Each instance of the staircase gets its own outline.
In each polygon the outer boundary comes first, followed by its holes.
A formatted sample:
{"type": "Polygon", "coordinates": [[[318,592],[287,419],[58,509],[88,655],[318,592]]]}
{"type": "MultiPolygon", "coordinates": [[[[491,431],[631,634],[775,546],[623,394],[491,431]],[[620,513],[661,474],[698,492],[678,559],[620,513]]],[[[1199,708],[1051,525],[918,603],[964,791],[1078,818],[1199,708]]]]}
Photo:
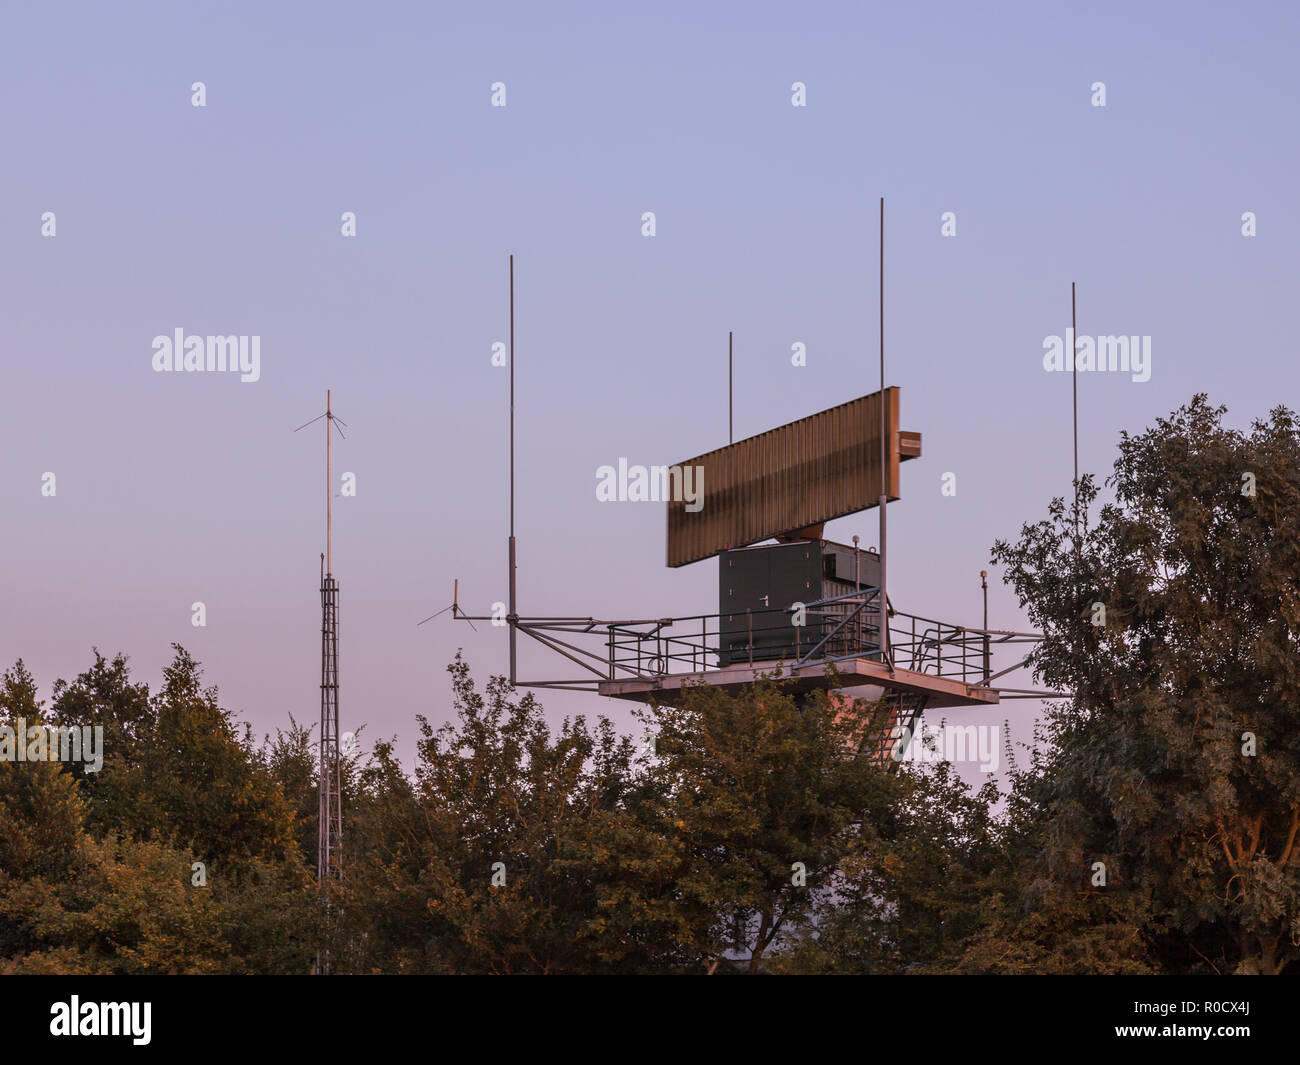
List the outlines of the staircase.
{"type": "Polygon", "coordinates": [[[898,745],[900,755],[903,749],[900,743],[905,731],[910,739],[928,698],[923,694],[894,689],[888,691],[877,705],[871,724],[858,751],[859,757],[865,757],[882,768],[889,770],[897,766],[898,761],[894,756],[894,749],[898,745]]]}

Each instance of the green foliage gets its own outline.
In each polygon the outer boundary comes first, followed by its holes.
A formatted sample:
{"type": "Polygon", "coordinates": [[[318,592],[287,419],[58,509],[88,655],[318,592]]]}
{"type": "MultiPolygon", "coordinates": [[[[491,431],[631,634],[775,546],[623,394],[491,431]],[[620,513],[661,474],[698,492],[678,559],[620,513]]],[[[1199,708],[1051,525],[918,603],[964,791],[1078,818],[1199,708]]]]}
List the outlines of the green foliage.
{"type": "MultiPolygon", "coordinates": [[[[60,763],[44,761],[26,762],[0,759],[0,876],[57,876],[67,873],[71,853],[82,832],[86,807],[73,778],[62,770],[60,763]]],[[[21,659],[0,678],[0,724],[16,728],[21,718],[29,729],[46,722],[34,681],[21,659]]]]}
{"type": "Polygon", "coordinates": [[[280,860],[297,848],[296,822],[285,796],[247,736],[241,736],[230,713],[219,705],[216,688],[200,688],[201,668],[183,648],[174,644],[175,658],[164,670],[162,688],[150,698],[147,686],[130,683],[126,660],[120,654],[110,663],[97,653],[94,666],[70,684],[60,681],[54,687],[53,718],[58,723],[100,725],[104,728],[105,763],[99,774],[74,767],[90,806],[88,824],[97,833],[121,828],[141,838],[176,838],[208,861],[280,860]]]}
{"type": "Polygon", "coordinates": [[[140,974],[306,972],[313,956],[315,901],[306,879],[290,867],[261,866],[230,879],[219,866],[209,870],[207,886],[193,886],[190,854],[156,841],[135,841],[110,835],[101,841],[84,835],[70,857],[71,870],[61,878],[0,879],[0,922],[14,927],[20,948],[7,950],[2,971],[19,973],[140,974]]]}
{"type": "Polygon", "coordinates": [[[737,696],[713,688],[689,688],[677,707],[652,705],[643,718],[655,735],[656,757],[648,771],[654,798],[651,823],[671,844],[670,893],[661,905],[679,923],[684,939],[708,966],[757,972],[772,949],[807,923],[844,854],[881,819],[893,796],[895,781],[864,759],[851,757],[863,723],[856,705],[833,705],[823,693],[798,701],[774,679],[768,679],[737,696]]]}
{"type": "MultiPolygon", "coordinates": [[[[267,742],[258,757],[266,773],[282,792],[292,814],[296,847],[294,857],[305,868],[314,869],[318,842],[319,795],[317,785],[319,751],[311,739],[312,730],[289,715],[289,730],[277,729],[275,739],[267,742]]],[[[347,789],[345,799],[355,798],[355,790],[347,789]]]]}
{"type": "Polygon", "coordinates": [[[948,765],[882,767],[855,754],[880,730],[882,709],[832,695],[802,696],[774,677],[734,694],[702,686],[639,713],[652,749],[619,735],[606,718],[549,723],[537,701],[494,676],[480,692],[460,655],[450,667],[453,718],[437,728],[421,717],[415,771],[405,772],[389,738],[341,767],[345,819],[342,880],[315,884],[318,749],[311,730],[292,720],[258,749],[179,645],[156,693],[132,679],[125,657],[101,657],[72,682],[56,681],[48,711],[21,660],[0,678],[0,721],[104,727],[104,767],[0,760],[0,971],[95,973],[308,972],[322,947],[339,973],[1062,973],[1295,972],[1300,942],[1300,432],[1286,409],[1240,433],[1200,396],[1144,433],[1122,439],[1105,505],[1092,478],[1082,479],[1078,517],[1063,499],[992,552],[1044,640],[1031,660],[1039,682],[1072,695],[1046,710],[1026,769],[1011,766],[1009,789],[967,786],[948,765]]]}
{"type": "MultiPolygon", "coordinates": [[[[1124,435],[1112,478],[1115,498],[1075,540],[1072,514],[1058,498],[1047,520],[1025,526],[1018,544],[998,543],[993,551],[1045,639],[1034,660],[1037,673],[1049,685],[1075,694],[1047,715],[1043,754],[1019,785],[1023,831],[1034,840],[1037,899],[1023,892],[1022,906],[1062,927],[1109,928],[1122,919],[1135,956],[1148,952],[1159,969],[1277,972],[1300,956],[1300,729],[1300,672],[1296,657],[1300,615],[1300,444],[1294,415],[1281,407],[1247,434],[1224,428],[1222,413],[1201,396],[1139,437],[1124,435]],[[1091,891],[1088,870],[1097,860],[1107,864],[1107,888],[1091,891]],[[1093,624],[1095,602],[1105,606],[1104,625],[1093,624]],[[1258,754],[1243,754],[1248,732],[1255,737],[1258,754]],[[1254,478],[1255,496],[1243,492],[1247,472],[1254,478]]],[[[1080,491],[1085,515],[1098,489],[1086,478],[1080,491]]]]}
{"type": "Polygon", "coordinates": [[[983,927],[987,895],[1001,886],[1007,864],[992,811],[1000,796],[992,780],[974,794],[945,761],[931,766],[908,767],[892,780],[897,789],[888,808],[841,852],[833,893],[821,899],[814,923],[781,961],[781,971],[803,973],[900,973],[949,971],[961,956],[971,937],[983,927]]]}
{"type": "Polygon", "coordinates": [[[631,874],[628,862],[653,851],[653,842],[630,815],[626,800],[636,785],[633,746],[602,719],[593,731],[580,716],[551,733],[533,696],[518,697],[499,676],[480,695],[459,655],[451,667],[456,721],[435,730],[423,718],[415,780],[408,783],[385,744],[361,780],[356,836],[360,850],[349,857],[341,906],[344,913],[366,915],[349,931],[354,968],[383,968],[385,961],[402,971],[525,973],[552,973],[639,969],[672,947],[643,928],[615,938],[608,931],[626,918],[624,883],[631,874]]]}
{"type": "Polygon", "coordinates": [[[0,723],[98,725],[104,728],[104,765],[97,774],[72,761],[0,762],[0,971],[87,973],[307,972],[315,955],[317,910],[314,887],[301,864],[282,857],[281,835],[293,827],[287,801],[255,751],[236,734],[228,714],[217,705],[215,691],[197,691],[198,666],[179,647],[162,693],[151,701],[144,686],[131,684],[124,657],[109,662],[97,653],[94,666],[72,684],[56,683],[49,715],[36,697],[36,685],[20,660],[0,681],[0,723]],[[206,886],[195,885],[195,862],[205,866],[206,886]]]}

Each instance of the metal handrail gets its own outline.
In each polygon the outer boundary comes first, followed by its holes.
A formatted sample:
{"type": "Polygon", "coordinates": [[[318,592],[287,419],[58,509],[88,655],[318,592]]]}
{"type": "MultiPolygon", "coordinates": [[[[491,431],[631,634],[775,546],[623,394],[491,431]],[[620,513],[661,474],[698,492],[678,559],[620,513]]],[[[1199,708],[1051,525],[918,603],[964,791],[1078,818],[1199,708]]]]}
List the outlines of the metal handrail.
{"type": "MultiPolygon", "coordinates": [[[[595,686],[596,681],[626,679],[653,680],[674,674],[699,674],[743,661],[754,667],[797,671],[812,665],[881,655],[879,623],[870,607],[879,602],[880,588],[866,586],[858,591],[803,603],[804,625],[792,625],[794,607],[772,607],[729,614],[697,614],[680,617],[607,620],[590,617],[547,617],[511,619],[518,629],[581,668],[588,679],[537,682],[537,686],[595,686]]],[[[994,673],[987,656],[992,645],[1035,643],[1042,638],[1033,633],[969,628],[890,609],[888,615],[890,662],[908,670],[983,685],[1025,665],[1024,660],[994,673]]]]}

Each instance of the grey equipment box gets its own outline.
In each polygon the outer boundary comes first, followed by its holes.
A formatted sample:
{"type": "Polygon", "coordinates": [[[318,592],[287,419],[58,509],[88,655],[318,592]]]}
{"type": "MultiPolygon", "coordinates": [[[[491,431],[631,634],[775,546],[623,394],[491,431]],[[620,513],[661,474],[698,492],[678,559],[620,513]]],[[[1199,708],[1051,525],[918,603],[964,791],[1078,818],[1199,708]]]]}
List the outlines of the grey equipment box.
{"type": "MultiPolygon", "coordinates": [[[[855,601],[833,603],[806,610],[805,625],[796,629],[790,608],[797,603],[808,604],[878,587],[879,559],[877,553],[825,540],[808,540],[755,546],[721,552],[719,560],[720,665],[786,659],[806,654],[856,608],[855,601]]],[[[818,652],[816,658],[871,652],[878,646],[878,608],[873,604],[841,629],[818,652]]]]}

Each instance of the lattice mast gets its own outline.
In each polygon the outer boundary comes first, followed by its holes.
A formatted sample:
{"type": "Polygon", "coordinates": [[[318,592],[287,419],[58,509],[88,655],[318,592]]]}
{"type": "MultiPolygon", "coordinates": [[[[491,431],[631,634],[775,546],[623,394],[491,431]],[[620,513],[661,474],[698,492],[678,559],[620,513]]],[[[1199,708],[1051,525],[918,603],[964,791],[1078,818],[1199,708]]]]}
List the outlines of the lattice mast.
{"type": "Polygon", "coordinates": [[[327,389],[326,431],[327,457],[327,549],[322,558],[321,598],[322,610],[321,706],[320,731],[318,862],[318,884],[340,875],[342,854],[341,778],[339,740],[338,616],[339,596],[338,584],[332,573],[332,437],[335,418],[332,412],[331,393],[327,389]]]}
{"type": "MultiPolygon", "coordinates": [[[[322,899],[327,899],[326,883],[340,877],[342,854],[341,766],[340,762],[338,645],[339,625],[339,588],[332,572],[332,502],[333,498],[332,437],[335,430],[342,438],[344,422],[332,412],[332,393],[327,389],[326,412],[294,430],[299,431],[323,419],[326,433],[326,552],[322,553],[320,590],[322,611],[321,634],[321,697],[318,790],[319,797],[317,877],[322,899]]],[[[318,971],[326,971],[327,957],[323,955],[318,961],[318,971]]]]}

